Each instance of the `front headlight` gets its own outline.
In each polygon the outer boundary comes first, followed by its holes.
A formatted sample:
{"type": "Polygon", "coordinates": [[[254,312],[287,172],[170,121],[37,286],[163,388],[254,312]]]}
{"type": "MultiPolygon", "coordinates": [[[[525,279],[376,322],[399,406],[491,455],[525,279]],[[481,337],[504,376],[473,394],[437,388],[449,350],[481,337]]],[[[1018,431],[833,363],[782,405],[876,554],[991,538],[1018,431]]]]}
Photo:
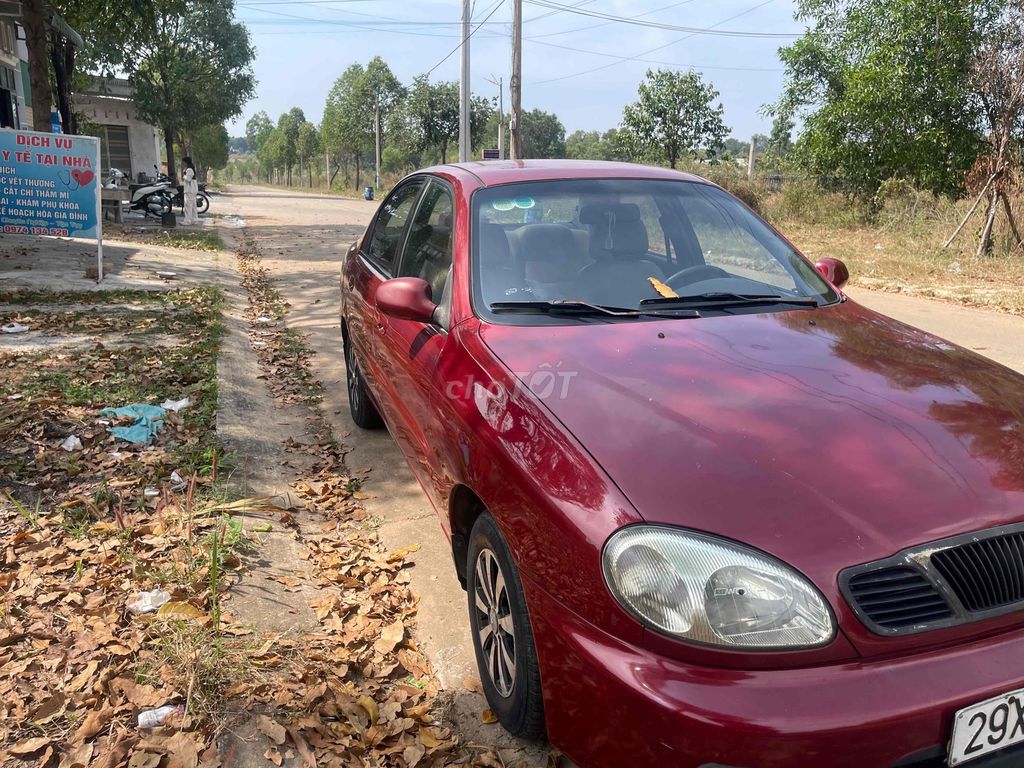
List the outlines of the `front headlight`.
{"type": "Polygon", "coordinates": [[[788,648],[820,646],[833,639],[833,620],[824,599],[805,578],[775,558],[726,540],[702,534],[660,526],[636,525],[621,529],[610,537],[603,552],[603,569],[608,586],[617,600],[643,623],[664,634],[701,643],[742,648],[788,648]]]}

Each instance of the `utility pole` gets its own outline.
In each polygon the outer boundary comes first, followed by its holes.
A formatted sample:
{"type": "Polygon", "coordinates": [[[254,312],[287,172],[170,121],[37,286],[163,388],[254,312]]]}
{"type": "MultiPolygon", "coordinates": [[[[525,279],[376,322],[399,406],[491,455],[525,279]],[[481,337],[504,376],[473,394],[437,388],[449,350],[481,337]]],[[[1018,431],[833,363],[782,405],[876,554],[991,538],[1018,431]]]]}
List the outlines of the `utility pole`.
{"type": "Polygon", "coordinates": [[[755,172],[755,156],[757,148],[757,138],[755,134],[751,139],[750,144],[748,158],[748,167],[747,171],[749,180],[753,180],[755,172]]]}
{"type": "Polygon", "coordinates": [[[498,127],[498,142],[499,160],[505,160],[505,140],[504,135],[505,131],[503,99],[503,79],[492,76],[487,80],[499,88],[499,104],[498,127]]]}
{"type": "Polygon", "coordinates": [[[471,5],[470,0],[463,0],[460,93],[459,152],[459,162],[467,162],[470,158],[471,153],[470,92],[470,29],[471,5]]]}
{"type": "Polygon", "coordinates": [[[510,142],[510,155],[513,160],[523,159],[523,152],[521,130],[521,73],[522,63],[521,59],[522,37],[522,0],[512,0],[512,71],[510,79],[510,120],[509,124],[511,137],[510,142]]]}
{"type": "Polygon", "coordinates": [[[381,133],[379,96],[375,108],[375,183],[374,192],[379,194],[380,184],[381,152],[381,133]]]}

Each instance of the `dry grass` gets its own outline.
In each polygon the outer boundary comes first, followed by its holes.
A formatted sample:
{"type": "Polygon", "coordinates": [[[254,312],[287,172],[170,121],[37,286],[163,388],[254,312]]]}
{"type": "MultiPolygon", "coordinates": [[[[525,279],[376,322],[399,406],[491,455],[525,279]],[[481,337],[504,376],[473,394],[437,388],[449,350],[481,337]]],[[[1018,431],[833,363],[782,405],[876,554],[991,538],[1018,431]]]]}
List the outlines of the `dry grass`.
{"type": "MultiPolygon", "coordinates": [[[[842,195],[800,189],[769,196],[765,201],[765,215],[811,259],[830,256],[842,259],[850,269],[851,285],[926,296],[997,309],[1024,316],[1024,249],[1011,249],[1009,234],[1002,218],[996,232],[996,246],[990,255],[979,257],[975,254],[983,216],[977,213],[950,248],[941,248],[970,205],[970,200],[951,201],[900,187],[882,195],[873,209],[854,203],[842,195]]],[[[1024,199],[1014,209],[1024,212],[1024,199]]]]}

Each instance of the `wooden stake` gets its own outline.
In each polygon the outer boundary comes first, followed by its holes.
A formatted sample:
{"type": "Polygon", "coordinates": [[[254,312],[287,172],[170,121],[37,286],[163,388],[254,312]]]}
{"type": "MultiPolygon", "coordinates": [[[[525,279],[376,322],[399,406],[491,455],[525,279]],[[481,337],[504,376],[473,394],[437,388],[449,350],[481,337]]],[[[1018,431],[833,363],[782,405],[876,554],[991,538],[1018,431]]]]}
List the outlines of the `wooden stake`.
{"type": "Polygon", "coordinates": [[[1024,245],[1024,240],[1022,238],[1019,230],[1007,196],[1001,195],[1005,213],[1007,217],[1013,236],[1015,240],[1014,247],[1018,247],[1024,245]]]}
{"type": "Polygon", "coordinates": [[[981,257],[989,252],[992,231],[998,200],[998,191],[994,190],[988,206],[987,213],[986,222],[982,232],[977,253],[977,257],[981,257]]]}
{"type": "Polygon", "coordinates": [[[947,248],[955,239],[966,225],[969,220],[976,210],[991,184],[1000,174],[1003,169],[998,169],[990,176],[973,204],[952,234],[944,244],[943,249],[947,248]]]}

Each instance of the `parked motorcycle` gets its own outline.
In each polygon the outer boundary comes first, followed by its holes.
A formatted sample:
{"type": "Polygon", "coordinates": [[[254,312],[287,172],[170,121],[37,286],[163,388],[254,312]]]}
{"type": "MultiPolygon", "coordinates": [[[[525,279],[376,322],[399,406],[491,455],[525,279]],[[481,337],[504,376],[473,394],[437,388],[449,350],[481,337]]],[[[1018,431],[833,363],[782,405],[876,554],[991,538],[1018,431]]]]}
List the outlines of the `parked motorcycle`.
{"type": "MultiPolygon", "coordinates": [[[[205,213],[209,210],[210,202],[205,183],[199,183],[196,203],[197,207],[197,213],[201,214],[205,213]]],[[[184,213],[184,187],[180,183],[176,188],[176,193],[172,198],[172,204],[181,209],[184,213]]],[[[169,185],[171,181],[169,176],[157,170],[157,181],[166,181],[169,185]]]]}
{"type": "MultiPolygon", "coordinates": [[[[137,186],[131,193],[129,210],[142,212],[146,216],[153,216],[158,217],[171,212],[173,193],[169,182],[157,181],[137,186]]],[[[119,187],[125,177],[122,171],[115,168],[111,168],[104,186],[111,188],[119,187]]]]}

